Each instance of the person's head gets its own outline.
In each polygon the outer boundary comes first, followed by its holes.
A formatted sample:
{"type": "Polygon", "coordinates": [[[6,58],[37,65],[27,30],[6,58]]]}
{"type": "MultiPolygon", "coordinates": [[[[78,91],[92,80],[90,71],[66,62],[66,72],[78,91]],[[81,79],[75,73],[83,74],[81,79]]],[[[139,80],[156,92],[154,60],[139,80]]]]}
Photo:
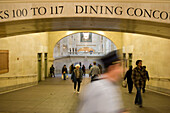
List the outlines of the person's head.
{"type": "Polygon", "coordinates": [[[94,65],[96,65],[96,62],[93,62],[94,65]]]}
{"type": "Polygon", "coordinates": [[[66,65],[64,65],[64,68],[66,68],[66,65]]]}
{"type": "Polygon", "coordinates": [[[105,74],[108,78],[109,79],[113,81],[119,81],[121,79],[121,75],[123,71],[122,63],[123,61],[122,59],[121,61],[120,50],[116,50],[114,51],[113,51],[109,53],[103,57],[101,58],[102,64],[103,62],[105,69],[106,67],[106,72],[105,74]]]}
{"type": "Polygon", "coordinates": [[[79,63],[78,65],[77,63],[75,66],[76,69],[79,69],[80,67],[79,63]]]}
{"type": "Polygon", "coordinates": [[[143,66],[144,69],[146,69],[146,66],[143,66]]]}
{"type": "Polygon", "coordinates": [[[136,63],[137,66],[140,67],[142,66],[142,60],[137,60],[136,63]]]}

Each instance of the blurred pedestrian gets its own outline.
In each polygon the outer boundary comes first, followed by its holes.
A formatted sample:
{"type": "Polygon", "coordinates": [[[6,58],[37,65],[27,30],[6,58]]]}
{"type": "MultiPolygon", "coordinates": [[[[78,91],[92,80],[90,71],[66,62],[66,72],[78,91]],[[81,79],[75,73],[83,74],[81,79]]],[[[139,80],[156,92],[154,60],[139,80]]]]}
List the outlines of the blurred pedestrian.
{"type": "Polygon", "coordinates": [[[89,67],[89,71],[91,69],[92,65],[90,63],[89,67]]]}
{"type": "Polygon", "coordinates": [[[82,67],[83,74],[85,77],[85,75],[86,71],[85,73],[86,69],[84,65],[82,67]]]}
{"type": "Polygon", "coordinates": [[[132,75],[132,66],[130,66],[128,71],[127,71],[124,78],[125,81],[127,77],[128,90],[130,94],[131,93],[132,93],[133,86],[133,82],[131,77],[132,75]]]}
{"type": "Polygon", "coordinates": [[[132,80],[134,84],[134,86],[135,86],[137,91],[135,99],[135,105],[139,105],[139,107],[142,107],[142,99],[141,90],[144,86],[144,82],[145,72],[143,67],[142,66],[142,60],[137,60],[136,63],[137,67],[134,68],[132,72],[132,80]]]}
{"type": "Polygon", "coordinates": [[[93,62],[93,67],[91,67],[90,71],[89,76],[91,76],[91,81],[94,81],[92,80],[98,78],[98,77],[100,73],[100,70],[98,66],[96,66],[96,62],[93,62]]]}
{"type": "Polygon", "coordinates": [[[125,111],[123,107],[122,100],[118,83],[120,81],[121,77],[121,73],[123,72],[123,68],[121,64],[120,55],[119,57],[118,51],[114,51],[101,58],[102,63],[103,61],[104,66],[106,69],[105,73],[101,76],[100,75],[100,79],[89,84],[88,85],[85,89],[81,99],[80,104],[78,111],[78,113],[126,113],[123,111],[125,111]]]}
{"type": "Polygon", "coordinates": [[[143,93],[145,93],[146,80],[150,81],[149,80],[149,75],[147,69],[146,71],[146,66],[143,66],[145,72],[144,85],[143,89],[143,93]]]}
{"type": "Polygon", "coordinates": [[[51,65],[50,70],[50,76],[53,77],[54,76],[55,77],[54,71],[55,69],[53,65],[51,65]]]}
{"type": "Polygon", "coordinates": [[[102,67],[99,63],[98,66],[100,70],[100,74],[102,74],[102,67]]]}
{"type": "Polygon", "coordinates": [[[65,64],[62,69],[62,74],[65,81],[66,79],[66,74],[68,74],[68,72],[65,64]]]}
{"type": "Polygon", "coordinates": [[[72,73],[75,68],[73,63],[69,68],[69,74],[73,74],[72,73]]]}
{"type": "Polygon", "coordinates": [[[78,82],[77,94],[78,93],[80,93],[80,85],[82,81],[83,77],[83,72],[81,68],[80,70],[80,65],[78,64],[76,64],[75,68],[71,76],[72,81],[74,82],[74,92],[76,92],[76,87],[78,82]]]}

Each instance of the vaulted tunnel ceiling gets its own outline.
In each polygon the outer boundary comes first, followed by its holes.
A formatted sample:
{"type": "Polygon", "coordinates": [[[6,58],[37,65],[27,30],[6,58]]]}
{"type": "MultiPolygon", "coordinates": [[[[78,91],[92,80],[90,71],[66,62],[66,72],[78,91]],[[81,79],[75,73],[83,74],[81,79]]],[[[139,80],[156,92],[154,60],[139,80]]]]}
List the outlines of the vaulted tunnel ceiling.
{"type": "Polygon", "coordinates": [[[91,18],[83,17],[85,18],[80,17],[82,18],[54,18],[27,20],[14,21],[6,22],[1,22],[0,25],[0,38],[5,38],[5,37],[18,35],[30,33],[47,32],[53,31],[76,30],[93,30],[112,31],[125,32],[132,33],[136,33],[155,36],[166,38],[170,39],[170,24],[165,23],[161,23],[148,21],[136,20],[124,19],[100,18],[91,18]]]}

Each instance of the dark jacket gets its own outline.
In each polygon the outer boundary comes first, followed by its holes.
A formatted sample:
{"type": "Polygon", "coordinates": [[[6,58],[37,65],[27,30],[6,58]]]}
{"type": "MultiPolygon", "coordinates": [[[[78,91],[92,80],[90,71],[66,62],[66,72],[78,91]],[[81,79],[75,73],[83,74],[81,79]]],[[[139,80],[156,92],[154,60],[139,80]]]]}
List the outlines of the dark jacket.
{"type": "Polygon", "coordinates": [[[62,70],[62,75],[65,71],[65,73],[68,73],[67,70],[68,69],[63,67],[62,70]]]}
{"type": "Polygon", "coordinates": [[[149,75],[147,70],[143,70],[145,71],[145,82],[147,78],[148,82],[149,80],[149,75]]]}
{"type": "Polygon", "coordinates": [[[50,73],[54,73],[55,68],[52,66],[50,68],[50,73]]]}
{"type": "Polygon", "coordinates": [[[143,88],[144,84],[145,78],[146,75],[144,74],[146,74],[143,67],[142,69],[141,67],[141,69],[137,67],[133,69],[132,74],[132,80],[136,88],[137,87],[143,88]]]}
{"type": "MultiPolygon", "coordinates": [[[[71,78],[73,82],[76,82],[77,81],[76,74],[76,69],[74,69],[74,71],[72,73],[71,78]]],[[[80,79],[81,82],[83,78],[83,73],[82,69],[79,69],[80,79]]]]}
{"type": "Polygon", "coordinates": [[[128,70],[125,75],[124,80],[127,78],[127,83],[133,83],[131,76],[132,78],[132,70],[128,70]]]}

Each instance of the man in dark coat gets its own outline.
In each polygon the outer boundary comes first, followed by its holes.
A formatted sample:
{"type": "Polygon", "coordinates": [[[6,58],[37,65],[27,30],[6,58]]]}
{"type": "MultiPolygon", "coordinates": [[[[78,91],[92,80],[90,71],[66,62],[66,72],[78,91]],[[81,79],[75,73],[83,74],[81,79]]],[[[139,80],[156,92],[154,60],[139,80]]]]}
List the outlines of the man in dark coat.
{"type": "Polygon", "coordinates": [[[132,80],[137,90],[135,101],[135,104],[138,105],[140,106],[138,107],[142,107],[142,99],[141,90],[144,86],[144,82],[145,72],[143,67],[142,66],[142,60],[137,60],[136,63],[137,67],[134,68],[132,72],[132,80]]]}
{"type": "Polygon", "coordinates": [[[143,66],[143,67],[145,71],[144,86],[142,90],[143,90],[143,93],[145,93],[146,80],[150,81],[149,80],[149,75],[147,69],[146,71],[146,66],[143,66]]]}
{"type": "Polygon", "coordinates": [[[62,73],[64,77],[64,80],[66,80],[66,75],[68,72],[65,64],[62,69],[62,73]]]}
{"type": "Polygon", "coordinates": [[[80,70],[80,65],[78,64],[74,67],[77,68],[73,70],[75,71],[72,72],[71,78],[74,83],[74,92],[76,92],[76,86],[78,81],[78,84],[77,93],[81,93],[79,92],[80,90],[80,85],[82,81],[83,76],[83,72],[81,68],[80,70]]]}
{"type": "Polygon", "coordinates": [[[55,69],[53,65],[50,67],[50,76],[53,77],[54,76],[55,77],[54,71],[55,69]]]}
{"type": "Polygon", "coordinates": [[[127,78],[128,89],[129,93],[132,93],[133,86],[133,82],[131,77],[132,75],[132,66],[130,66],[128,71],[127,71],[125,75],[124,80],[127,78]]]}

